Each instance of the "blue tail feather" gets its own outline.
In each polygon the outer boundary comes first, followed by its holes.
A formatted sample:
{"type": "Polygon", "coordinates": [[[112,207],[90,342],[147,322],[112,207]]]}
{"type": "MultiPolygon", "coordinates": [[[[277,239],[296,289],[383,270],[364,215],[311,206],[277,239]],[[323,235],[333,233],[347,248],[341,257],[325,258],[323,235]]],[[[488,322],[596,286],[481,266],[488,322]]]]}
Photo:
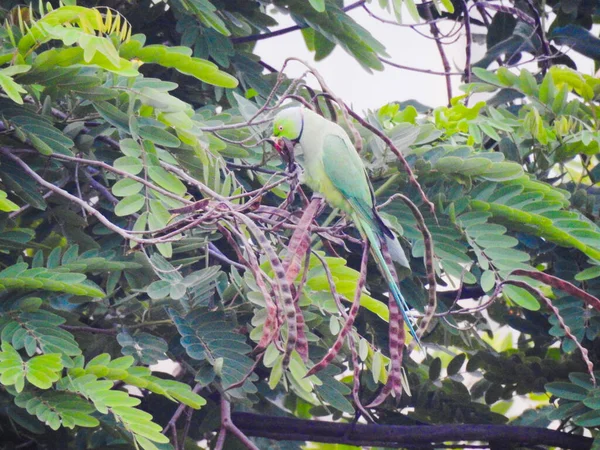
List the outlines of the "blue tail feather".
{"type": "Polygon", "coordinates": [[[361,223],[362,227],[361,227],[369,241],[380,267],[394,299],[400,310],[411,335],[419,347],[421,347],[420,341],[409,317],[407,313],[410,309],[391,273],[380,248],[381,243],[379,239],[368,224],[366,225],[361,223]]]}
{"type": "Polygon", "coordinates": [[[399,288],[393,280],[389,285],[391,292],[403,316],[405,322],[408,328],[411,335],[419,346],[420,348],[421,344],[420,341],[410,319],[407,314],[409,308],[406,302],[401,293],[399,288]]]}

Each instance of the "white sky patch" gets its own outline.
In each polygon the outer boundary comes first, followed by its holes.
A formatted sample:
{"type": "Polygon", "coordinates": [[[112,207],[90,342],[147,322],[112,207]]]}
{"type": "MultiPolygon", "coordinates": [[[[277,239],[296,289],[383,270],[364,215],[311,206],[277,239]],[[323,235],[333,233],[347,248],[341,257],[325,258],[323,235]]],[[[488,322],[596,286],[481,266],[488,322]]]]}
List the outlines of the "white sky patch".
{"type": "MultiPolygon", "coordinates": [[[[447,105],[446,81],[444,76],[419,73],[386,66],[384,71],[369,73],[339,46],[323,61],[314,62],[312,53],[308,51],[300,31],[295,31],[274,38],[258,41],[256,52],[265,62],[280,70],[285,59],[291,56],[298,57],[312,64],[321,74],[331,89],[358,111],[378,108],[390,102],[413,99],[431,107],[447,105]]],[[[438,71],[444,70],[435,42],[420,35],[411,29],[382,23],[371,17],[361,8],[356,8],[348,14],[375,36],[385,47],[391,61],[403,65],[438,71]]],[[[463,28],[457,41],[444,47],[453,72],[464,72],[466,57],[465,48],[466,40],[463,28]]],[[[567,55],[574,60],[582,73],[594,75],[593,61],[569,50],[567,55]]],[[[485,46],[473,42],[471,61],[475,63],[482,58],[486,50],[485,46]]],[[[306,69],[298,63],[293,61],[285,72],[291,77],[301,76],[306,69]]],[[[388,20],[395,20],[393,15],[381,10],[374,1],[369,6],[372,12],[388,20]]],[[[278,13],[273,15],[283,28],[296,24],[288,16],[278,13]]],[[[460,76],[452,76],[453,97],[464,93],[458,88],[462,84],[460,76]]],[[[441,34],[449,33],[455,24],[449,21],[439,23],[441,34]]],[[[409,12],[405,10],[403,16],[407,23],[412,23],[409,12]]],[[[472,25],[472,33],[483,33],[484,29],[472,25]]],[[[535,63],[523,66],[533,71],[537,70],[535,63]]],[[[427,35],[430,30],[426,26],[419,29],[427,35]]],[[[471,9],[473,17],[479,17],[476,9],[471,9]]],[[[598,34],[600,26],[596,25],[592,32],[598,34]]],[[[526,61],[530,55],[524,54],[521,61],[526,61]]],[[[315,86],[314,80],[310,80],[310,85],[315,86]]]]}

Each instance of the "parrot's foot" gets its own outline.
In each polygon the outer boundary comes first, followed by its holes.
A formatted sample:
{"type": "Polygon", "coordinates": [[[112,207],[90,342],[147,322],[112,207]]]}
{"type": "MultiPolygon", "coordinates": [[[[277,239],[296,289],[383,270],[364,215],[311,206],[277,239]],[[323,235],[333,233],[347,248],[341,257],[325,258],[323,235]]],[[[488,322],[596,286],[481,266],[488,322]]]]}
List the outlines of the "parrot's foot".
{"type": "Polygon", "coordinates": [[[296,178],[299,182],[300,184],[305,183],[305,174],[301,167],[297,164],[296,164],[294,168],[290,173],[291,178],[296,178]]]}

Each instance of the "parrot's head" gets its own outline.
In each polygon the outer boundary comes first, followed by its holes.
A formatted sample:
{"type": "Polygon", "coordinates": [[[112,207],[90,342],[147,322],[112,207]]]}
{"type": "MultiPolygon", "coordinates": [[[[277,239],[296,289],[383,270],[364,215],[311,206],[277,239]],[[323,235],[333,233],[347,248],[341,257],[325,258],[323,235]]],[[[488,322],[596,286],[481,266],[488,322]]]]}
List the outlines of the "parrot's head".
{"type": "Polygon", "coordinates": [[[278,113],[275,117],[273,127],[273,135],[276,139],[276,141],[284,138],[296,143],[299,141],[302,135],[304,122],[303,118],[302,109],[299,107],[291,107],[293,108],[288,108],[278,113]]]}
{"type": "Polygon", "coordinates": [[[303,113],[301,107],[291,107],[280,112],[274,117],[273,132],[273,136],[275,144],[275,148],[280,155],[290,166],[293,165],[293,147],[299,141],[302,136],[304,125],[303,113]]]}

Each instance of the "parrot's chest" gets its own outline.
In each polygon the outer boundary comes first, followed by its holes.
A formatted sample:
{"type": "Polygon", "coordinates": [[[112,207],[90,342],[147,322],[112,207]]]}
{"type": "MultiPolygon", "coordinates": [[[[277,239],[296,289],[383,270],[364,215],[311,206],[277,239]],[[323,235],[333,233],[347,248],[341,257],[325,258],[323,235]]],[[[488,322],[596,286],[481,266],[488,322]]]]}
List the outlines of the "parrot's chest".
{"type": "Polygon", "coordinates": [[[305,136],[301,141],[296,157],[303,169],[302,182],[308,185],[311,189],[324,195],[323,189],[324,179],[326,176],[323,166],[322,159],[322,151],[320,150],[321,142],[313,137],[305,136]]]}
{"type": "Polygon", "coordinates": [[[323,164],[322,152],[313,150],[321,148],[321,142],[316,142],[316,139],[301,140],[302,150],[298,155],[298,160],[304,171],[301,181],[314,191],[322,195],[329,204],[335,208],[339,208],[347,212],[351,212],[351,207],[341,192],[335,187],[326,173],[323,164]],[[306,148],[309,149],[307,153],[306,148]]]}

